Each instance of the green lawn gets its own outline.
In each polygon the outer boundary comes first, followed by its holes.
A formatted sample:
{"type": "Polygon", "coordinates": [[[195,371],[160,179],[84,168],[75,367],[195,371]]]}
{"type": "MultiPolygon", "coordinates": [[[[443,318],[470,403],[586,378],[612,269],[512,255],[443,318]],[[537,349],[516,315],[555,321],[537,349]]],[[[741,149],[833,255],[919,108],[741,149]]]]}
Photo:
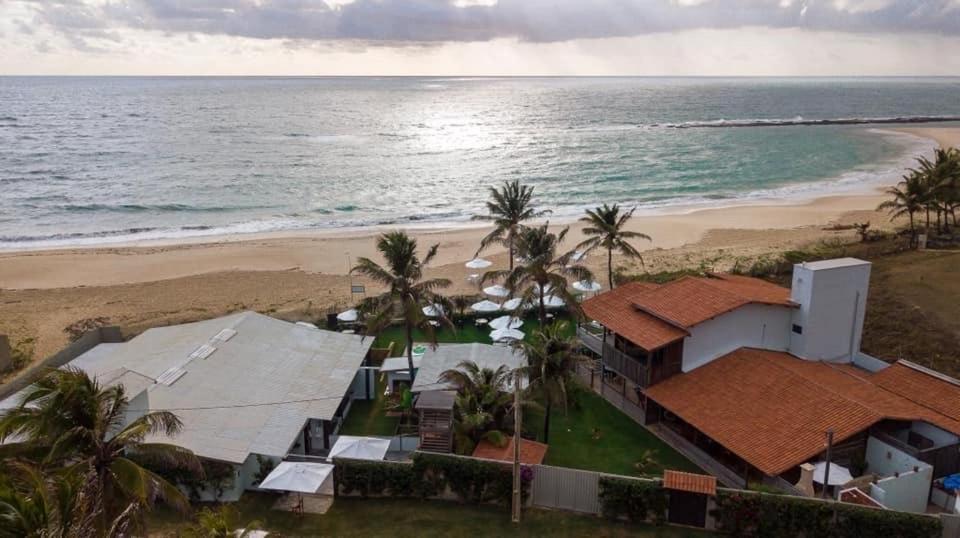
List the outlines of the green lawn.
{"type": "Polygon", "coordinates": [[[400,417],[386,417],[387,398],[383,394],[384,388],[379,379],[375,379],[376,385],[374,389],[376,396],[376,400],[354,400],[346,418],[341,426],[340,433],[346,435],[364,436],[368,435],[377,436],[393,436],[396,432],[400,417]]]}
{"type": "MultiPolygon", "coordinates": [[[[563,409],[554,409],[551,414],[549,447],[544,464],[583,469],[614,474],[637,476],[644,474],[662,474],[663,469],[674,469],[693,472],[702,472],[698,467],[606,401],[600,396],[585,389],[578,392],[578,407],[571,406],[566,414],[563,409]],[[654,457],[657,463],[642,472],[634,466],[646,449],[656,450],[654,457]]],[[[543,428],[543,411],[528,411],[525,416],[524,432],[535,432],[542,442],[543,428]]]]}
{"type": "MultiPolygon", "coordinates": [[[[519,526],[512,524],[508,508],[493,506],[470,506],[440,501],[338,498],[327,514],[298,516],[291,513],[269,510],[276,497],[248,492],[236,506],[244,523],[254,519],[260,521],[264,529],[287,536],[322,537],[326,536],[375,538],[380,537],[486,537],[519,536],[666,537],[707,536],[707,532],[669,527],[658,527],[611,522],[601,518],[577,515],[564,512],[527,509],[519,526]]],[[[187,525],[171,513],[158,513],[151,516],[149,526],[152,535],[173,536],[187,525]]]]}
{"type": "MultiPolygon", "coordinates": [[[[472,319],[468,319],[454,331],[444,327],[439,328],[436,332],[438,343],[492,343],[489,337],[491,330],[485,326],[477,327],[472,319]]],[[[386,348],[391,342],[395,342],[394,353],[399,355],[404,352],[405,344],[405,337],[404,328],[398,325],[390,327],[381,332],[374,342],[373,347],[386,348]]],[[[541,326],[536,316],[525,316],[523,326],[519,329],[525,333],[530,334],[541,326]]],[[[558,316],[556,320],[563,320],[568,322],[567,329],[570,335],[575,334],[575,323],[567,316],[558,316]]],[[[428,338],[420,331],[415,331],[413,336],[415,342],[425,342],[428,338]]],[[[492,320],[502,314],[495,313],[486,317],[492,320]]]]}

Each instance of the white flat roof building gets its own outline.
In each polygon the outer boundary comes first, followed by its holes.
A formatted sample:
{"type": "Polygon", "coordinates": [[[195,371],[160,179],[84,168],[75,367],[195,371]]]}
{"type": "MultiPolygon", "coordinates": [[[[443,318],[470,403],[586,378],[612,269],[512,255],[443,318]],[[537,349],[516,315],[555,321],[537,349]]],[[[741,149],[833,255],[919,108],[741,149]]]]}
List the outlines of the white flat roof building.
{"type": "Polygon", "coordinates": [[[175,437],[149,440],[168,442],[188,449],[202,457],[241,465],[252,454],[279,457],[285,456],[309,419],[331,420],[346,394],[373,340],[362,336],[319,330],[276,319],[253,312],[243,312],[223,317],[189,324],[150,329],[128,342],[120,344],[101,344],[69,363],[96,377],[102,385],[123,385],[130,402],[128,415],[131,419],[150,411],[170,410],[180,418],[184,429],[175,437]]]}
{"type": "Polygon", "coordinates": [[[428,348],[416,366],[418,370],[411,391],[415,392],[441,390],[452,388],[449,384],[440,381],[441,374],[446,370],[455,369],[461,362],[468,361],[474,362],[481,368],[496,369],[502,365],[506,366],[510,371],[526,364],[523,354],[511,347],[477,343],[466,344],[440,344],[434,349],[428,348]]]}

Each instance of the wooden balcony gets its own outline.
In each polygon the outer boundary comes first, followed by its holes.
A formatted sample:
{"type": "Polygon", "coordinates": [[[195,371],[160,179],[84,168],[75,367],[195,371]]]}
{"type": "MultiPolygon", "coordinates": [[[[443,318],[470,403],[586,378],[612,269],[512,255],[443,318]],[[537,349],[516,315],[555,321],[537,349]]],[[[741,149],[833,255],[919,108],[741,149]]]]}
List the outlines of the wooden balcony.
{"type": "Polygon", "coordinates": [[[648,372],[647,366],[638,359],[630,356],[618,350],[608,341],[603,343],[602,352],[602,361],[605,367],[612,370],[628,379],[642,388],[648,387],[648,372]]]}
{"type": "Polygon", "coordinates": [[[603,347],[602,332],[597,333],[582,325],[578,325],[577,330],[577,335],[582,345],[598,355],[602,355],[603,347]]]}

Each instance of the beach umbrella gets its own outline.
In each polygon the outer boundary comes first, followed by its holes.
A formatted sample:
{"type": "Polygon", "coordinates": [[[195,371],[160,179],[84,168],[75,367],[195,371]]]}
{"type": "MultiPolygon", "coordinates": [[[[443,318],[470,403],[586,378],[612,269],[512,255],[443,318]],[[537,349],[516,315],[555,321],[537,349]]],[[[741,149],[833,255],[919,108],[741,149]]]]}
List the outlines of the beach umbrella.
{"type": "Polygon", "coordinates": [[[598,282],[592,281],[582,280],[584,281],[578,281],[573,283],[572,287],[577,290],[583,292],[596,292],[601,291],[602,287],[598,282]]]}
{"type": "Polygon", "coordinates": [[[494,302],[488,300],[484,300],[477,303],[472,304],[469,308],[475,312],[495,312],[501,310],[501,306],[494,302]]]}
{"type": "Polygon", "coordinates": [[[564,300],[554,295],[545,295],[543,299],[544,306],[548,308],[557,308],[562,307],[566,304],[564,300]]]}
{"type": "Polygon", "coordinates": [[[488,295],[496,297],[505,297],[509,295],[510,291],[506,288],[500,285],[494,285],[483,288],[483,292],[488,295]]]}
{"type": "Polygon", "coordinates": [[[517,317],[511,316],[502,316],[489,321],[489,326],[493,329],[497,330],[506,328],[509,329],[517,329],[523,325],[523,321],[517,317]]]}
{"type": "Polygon", "coordinates": [[[492,265],[492,262],[481,258],[476,258],[465,263],[465,267],[472,269],[483,269],[488,267],[492,265]]]}
{"type": "Polygon", "coordinates": [[[423,314],[429,317],[438,317],[444,315],[444,310],[442,305],[435,303],[422,308],[423,314]]]}
{"type": "Polygon", "coordinates": [[[576,250],[570,257],[566,266],[570,267],[574,264],[578,263],[587,257],[586,252],[581,250],[576,250]]]}
{"type": "Polygon", "coordinates": [[[327,460],[331,461],[336,457],[341,457],[354,459],[377,460],[383,460],[389,449],[391,439],[370,437],[360,437],[340,435],[328,455],[327,460]]]}
{"type": "Polygon", "coordinates": [[[522,298],[514,298],[504,302],[501,306],[501,308],[506,311],[511,311],[515,310],[520,306],[522,302],[522,298]]]}
{"type": "Polygon", "coordinates": [[[339,321],[348,322],[353,322],[357,321],[359,315],[357,309],[350,309],[340,313],[336,316],[339,321]]]}
{"type": "Polygon", "coordinates": [[[325,480],[329,478],[334,468],[332,464],[305,462],[280,462],[257,487],[264,489],[312,494],[317,493],[325,480]]]}
{"type": "Polygon", "coordinates": [[[490,338],[495,342],[499,342],[515,340],[522,340],[524,337],[524,333],[516,329],[504,328],[491,331],[490,338]]]}
{"type": "MultiPolygon", "coordinates": [[[[828,486],[839,486],[851,481],[853,477],[847,468],[832,462],[831,461],[829,472],[828,486]]],[[[813,474],[813,481],[824,485],[824,478],[826,462],[817,462],[813,474]]]]}

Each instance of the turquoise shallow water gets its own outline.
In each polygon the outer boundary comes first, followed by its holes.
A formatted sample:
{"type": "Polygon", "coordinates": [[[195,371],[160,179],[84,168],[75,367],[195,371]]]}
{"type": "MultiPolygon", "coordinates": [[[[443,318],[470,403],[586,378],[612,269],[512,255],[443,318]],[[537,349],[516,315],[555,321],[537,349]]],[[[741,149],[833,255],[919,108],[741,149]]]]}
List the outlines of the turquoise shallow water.
{"type": "Polygon", "coordinates": [[[888,118],[960,117],[960,79],[898,79],[382,78],[0,78],[0,248],[22,248],[310,228],[464,221],[481,209],[487,185],[517,178],[537,186],[538,202],[561,218],[573,217],[591,203],[616,202],[639,206],[641,211],[813,197],[820,194],[857,191],[894,182],[913,156],[929,150],[931,142],[885,131],[888,118]],[[866,123],[813,125],[808,123],[852,119],[866,123]]]}

